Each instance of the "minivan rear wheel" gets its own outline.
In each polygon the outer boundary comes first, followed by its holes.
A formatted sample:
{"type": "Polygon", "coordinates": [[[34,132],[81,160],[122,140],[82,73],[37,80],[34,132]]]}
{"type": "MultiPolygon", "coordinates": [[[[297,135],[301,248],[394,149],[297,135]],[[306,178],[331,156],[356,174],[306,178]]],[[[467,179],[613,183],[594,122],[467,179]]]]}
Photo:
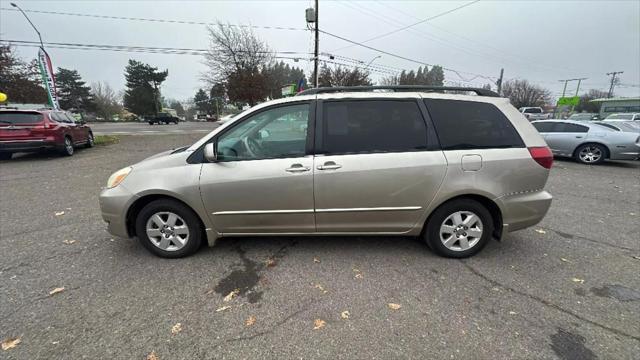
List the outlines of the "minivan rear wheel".
{"type": "Polygon", "coordinates": [[[429,219],[425,233],[425,239],[430,248],[438,254],[442,256],[454,258],[465,258],[476,254],[487,244],[493,232],[493,221],[492,216],[488,209],[478,202],[471,199],[456,199],[442,205],[434,211],[429,219]]]}
{"type": "Polygon", "coordinates": [[[72,156],[74,153],[74,148],[72,139],[69,136],[65,136],[62,148],[60,150],[63,156],[72,156]]]}
{"type": "Polygon", "coordinates": [[[159,199],[151,202],[142,208],[136,219],[136,234],[143,246],[156,255],[167,258],[179,258],[193,254],[200,247],[202,236],[202,231],[198,217],[192,210],[180,202],[169,199],[159,199]]]}

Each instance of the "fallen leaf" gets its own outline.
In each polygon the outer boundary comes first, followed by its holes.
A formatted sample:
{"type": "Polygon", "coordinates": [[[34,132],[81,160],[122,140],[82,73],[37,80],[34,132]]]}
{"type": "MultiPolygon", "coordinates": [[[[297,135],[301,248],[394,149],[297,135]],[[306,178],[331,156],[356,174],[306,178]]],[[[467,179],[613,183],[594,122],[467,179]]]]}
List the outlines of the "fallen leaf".
{"type": "Polygon", "coordinates": [[[350,312],[348,311],[342,311],[340,315],[342,319],[348,319],[350,315],[350,312]]]}
{"type": "Polygon", "coordinates": [[[313,260],[314,263],[320,263],[320,260],[318,258],[314,257],[313,260]]]}
{"type": "Polygon", "coordinates": [[[219,312],[224,311],[232,308],[230,307],[232,306],[223,306],[221,307],[217,309],[216,308],[216,312],[219,312]]]}
{"type": "Polygon", "coordinates": [[[224,300],[222,301],[226,302],[230,301],[239,294],[240,290],[238,289],[236,289],[232,291],[222,299],[224,300]]]}
{"type": "Polygon", "coordinates": [[[317,330],[323,328],[326,324],[325,320],[317,319],[315,320],[314,321],[314,328],[312,329],[317,330]]]}
{"type": "Polygon", "coordinates": [[[65,214],[65,212],[63,211],[57,211],[59,212],[55,212],[55,216],[61,216],[65,214]]]}
{"type": "Polygon", "coordinates": [[[172,327],[171,332],[173,335],[177,334],[182,331],[182,327],[181,323],[177,323],[172,327]]]}
{"type": "Polygon", "coordinates": [[[64,291],[66,289],[63,287],[57,287],[59,288],[55,288],[49,292],[49,295],[52,296],[58,293],[60,293],[64,291]]]}
{"type": "Polygon", "coordinates": [[[158,356],[156,355],[155,351],[153,351],[147,355],[146,360],[159,360],[158,356]]]}
{"type": "Polygon", "coordinates": [[[355,274],[354,278],[358,279],[362,279],[363,277],[364,276],[360,273],[356,273],[358,274],[355,274]]]}
{"type": "Polygon", "coordinates": [[[569,262],[569,260],[565,258],[561,257],[560,260],[564,262],[569,262]]]}
{"type": "Polygon", "coordinates": [[[640,256],[631,256],[635,259],[638,260],[640,260],[640,256]]]}
{"type": "Polygon", "coordinates": [[[265,266],[268,267],[273,267],[277,265],[277,263],[274,259],[270,257],[265,260],[265,266]]]}
{"type": "Polygon", "coordinates": [[[509,310],[509,314],[512,315],[516,315],[517,313],[518,312],[510,311],[509,310]]]}
{"type": "Polygon", "coordinates": [[[580,284],[584,283],[585,280],[584,279],[574,278],[572,280],[573,282],[582,283],[580,284]]]}
{"type": "Polygon", "coordinates": [[[205,295],[209,295],[213,293],[214,291],[214,289],[211,289],[207,291],[206,290],[205,295]]]}
{"type": "Polygon", "coordinates": [[[630,211],[629,215],[633,216],[637,215],[635,213],[631,212],[630,211]]]}
{"type": "Polygon", "coordinates": [[[536,229],[535,231],[541,234],[545,234],[546,232],[545,230],[541,229],[536,229]]]}
{"type": "Polygon", "coordinates": [[[63,243],[68,244],[66,245],[70,245],[76,242],[76,240],[69,240],[65,239],[64,241],[63,239],[63,243]]]}
{"type": "Polygon", "coordinates": [[[6,350],[4,351],[11,349],[15,347],[19,344],[21,343],[21,341],[20,337],[17,337],[13,338],[8,338],[4,340],[1,342],[1,346],[2,350],[6,350]]]}
{"type": "Polygon", "coordinates": [[[325,290],[325,289],[322,285],[318,284],[317,285],[316,283],[314,287],[318,289],[324,293],[326,293],[329,291],[325,290]]]}
{"type": "Polygon", "coordinates": [[[53,341],[52,344],[55,345],[59,344],[59,341],[53,341]]]}
{"type": "Polygon", "coordinates": [[[397,310],[401,308],[402,306],[400,304],[390,303],[389,302],[388,307],[393,310],[397,310]]]}
{"type": "Polygon", "coordinates": [[[256,322],[256,318],[253,316],[251,316],[245,320],[245,326],[251,326],[256,322]]]}

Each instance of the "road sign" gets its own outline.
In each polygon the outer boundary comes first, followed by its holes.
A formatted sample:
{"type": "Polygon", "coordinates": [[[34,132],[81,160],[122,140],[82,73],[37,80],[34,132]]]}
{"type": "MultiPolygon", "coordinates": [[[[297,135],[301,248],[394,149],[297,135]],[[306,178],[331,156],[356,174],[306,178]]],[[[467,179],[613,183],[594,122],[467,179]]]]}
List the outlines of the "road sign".
{"type": "Polygon", "coordinates": [[[572,97],[562,97],[558,99],[557,104],[559,106],[576,106],[578,105],[580,100],[579,96],[574,96],[572,97]]]}

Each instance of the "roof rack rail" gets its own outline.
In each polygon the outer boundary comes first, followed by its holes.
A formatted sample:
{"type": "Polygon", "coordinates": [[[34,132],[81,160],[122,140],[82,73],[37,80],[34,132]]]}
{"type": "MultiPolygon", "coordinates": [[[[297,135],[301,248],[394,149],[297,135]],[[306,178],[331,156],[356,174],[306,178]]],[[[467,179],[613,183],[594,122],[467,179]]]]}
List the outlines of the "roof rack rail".
{"type": "Polygon", "coordinates": [[[395,85],[391,86],[355,86],[333,87],[324,87],[307,89],[297,94],[298,95],[307,95],[327,93],[346,92],[369,92],[377,90],[387,90],[395,92],[440,92],[451,91],[474,92],[479,96],[496,97],[500,97],[500,95],[494,91],[481,88],[461,87],[437,86],[409,85],[395,85]]]}

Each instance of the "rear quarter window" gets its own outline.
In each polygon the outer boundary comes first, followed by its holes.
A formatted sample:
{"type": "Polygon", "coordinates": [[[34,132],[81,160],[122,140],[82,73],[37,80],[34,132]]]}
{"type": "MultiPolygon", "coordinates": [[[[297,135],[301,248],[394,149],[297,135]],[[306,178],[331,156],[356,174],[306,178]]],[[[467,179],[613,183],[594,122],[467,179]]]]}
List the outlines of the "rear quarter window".
{"type": "Polygon", "coordinates": [[[8,125],[30,124],[42,122],[43,118],[42,114],[35,112],[22,112],[2,111],[0,114],[0,126],[10,124],[8,125]]]}
{"type": "Polygon", "coordinates": [[[474,149],[503,148],[524,147],[524,143],[514,127],[502,112],[494,104],[479,102],[458,100],[438,99],[424,99],[439,139],[443,150],[474,149]]]}

